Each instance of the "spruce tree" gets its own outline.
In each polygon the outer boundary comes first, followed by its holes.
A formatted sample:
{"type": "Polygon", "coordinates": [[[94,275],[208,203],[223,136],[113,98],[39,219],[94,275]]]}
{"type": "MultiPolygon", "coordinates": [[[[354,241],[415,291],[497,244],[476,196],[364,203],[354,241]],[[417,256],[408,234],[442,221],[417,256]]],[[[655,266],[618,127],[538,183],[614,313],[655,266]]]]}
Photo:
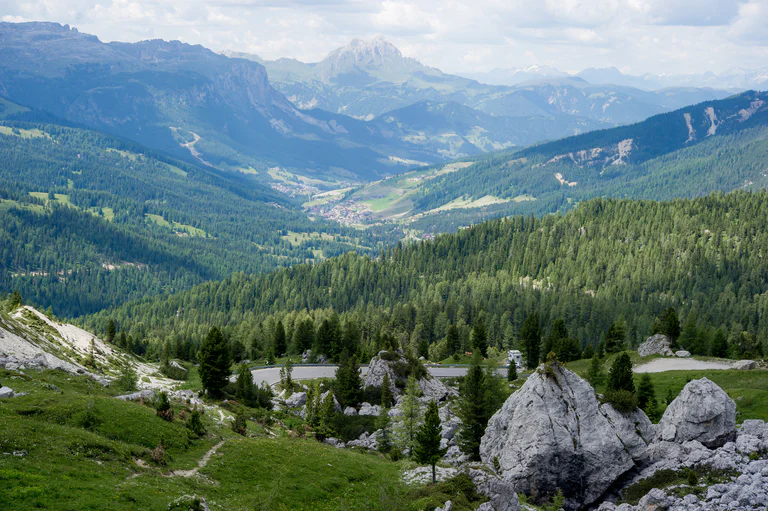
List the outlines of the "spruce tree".
{"type": "Polygon", "coordinates": [[[558,351],[558,347],[562,339],[567,339],[569,335],[564,319],[558,318],[553,324],[549,334],[546,337],[543,343],[541,353],[547,354],[552,351],[556,351],[561,360],[565,360],[558,351]]]}
{"type": "Polygon", "coordinates": [[[209,393],[215,395],[219,394],[229,381],[230,371],[230,353],[226,342],[223,336],[217,327],[212,327],[202,345],[199,353],[200,373],[203,389],[209,393]]]}
{"type": "Polygon", "coordinates": [[[608,379],[607,390],[614,391],[624,390],[634,394],[635,388],[633,379],[632,364],[630,357],[626,352],[622,352],[615,360],[612,366],[608,379]]]}
{"type": "Polygon", "coordinates": [[[605,338],[605,351],[609,353],[615,353],[620,351],[624,348],[624,344],[626,340],[627,334],[626,324],[623,319],[620,319],[611,324],[606,333],[605,338]]]}
{"type": "Polygon", "coordinates": [[[641,376],[637,389],[637,395],[638,405],[640,408],[645,410],[651,400],[655,400],[655,390],[649,374],[645,373],[641,376]]]}
{"type": "Polygon", "coordinates": [[[274,331],[273,338],[273,342],[274,352],[277,357],[281,357],[285,354],[287,349],[286,340],[286,336],[284,327],[282,321],[278,321],[274,331]]]}
{"type": "Polygon", "coordinates": [[[487,357],[488,344],[487,339],[487,334],[485,324],[482,319],[478,318],[473,327],[471,334],[471,343],[473,351],[479,352],[484,358],[487,357]]]}
{"type": "Polygon", "coordinates": [[[450,356],[460,351],[460,338],[458,328],[454,325],[450,325],[447,332],[446,339],[446,348],[448,356],[450,356]]]}
{"type": "Polygon", "coordinates": [[[458,414],[463,423],[459,434],[459,445],[464,453],[468,454],[472,460],[479,460],[479,453],[480,441],[484,433],[489,418],[485,377],[479,354],[475,354],[472,359],[472,363],[460,386],[458,414]]]}
{"type": "Polygon", "coordinates": [[[381,404],[382,408],[388,408],[392,405],[393,397],[389,375],[388,373],[385,373],[382,380],[381,393],[381,404]]]}
{"type": "Polygon", "coordinates": [[[436,481],[436,464],[445,453],[445,449],[441,449],[441,423],[436,402],[433,400],[428,404],[423,423],[416,434],[413,452],[415,460],[419,463],[431,465],[432,471],[432,479],[433,485],[436,481]]]}
{"type": "Polygon", "coordinates": [[[516,367],[514,360],[510,361],[509,362],[507,374],[507,380],[510,382],[516,381],[518,377],[516,367]]]}
{"type": "Polygon", "coordinates": [[[597,353],[595,353],[592,357],[586,380],[595,388],[601,385],[605,382],[605,376],[603,370],[603,364],[597,353]]]}
{"type": "Polygon", "coordinates": [[[107,325],[106,334],[106,341],[113,343],[116,337],[116,327],[115,322],[111,319],[110,319],[107,325]]]}
{"type": "Polygon", "coordinates": [[[728,346],[727,340],[725,335],[722,329],[718,329],[715,333],[712,343],[711,351],[711,355],[715,357],[725,358],[727,356],[728,346]]]}
{"type": "Polygon", "coordinates": [[[526,358],[526,365],[529,369],[533,369],[537,367],[539,363],[539,351],[541,340],[540,320],[538,314],[534,312],[526,319],[522,326],[520,333],[524,354],[526,358]]]}
{"type": "Polygon", "coordinates": [[[379,434],[377,438],[377,445],[380,452],[387,454],[392,450],[392,442],[391,419],[389,415],[389,408],[382,405],[377,421],[377,429],[379,430],[379,434]]]}
{"type": "Polygon", "coordinates": [[[363,383],[360,374],[360,370],[355,356],[349,357],[346,352],[342,354],[340,364],[336,370],[334,388],[336,397],[343,409],[349,406],[356,406],[360,401],[362,397],[362,387],[363,383]]]}
{"type": "Polygon", "coordinates": [[[247,405],[253,394],[253,376],[246,364],[241,364],[238,369],[238,373],[235,385],[235,394],[237,398],[247,405]]]}
{"type": "Polygon", "coordinates": [[[400,434],[400,442],[403,450],[407,449],[412,450],[416,432],[421,414],[421,407],[418,396],[419,392],[419,387],[415,377],[411,375],[408,380],[401,407],[403,412],[401,419],[400,434]]]}

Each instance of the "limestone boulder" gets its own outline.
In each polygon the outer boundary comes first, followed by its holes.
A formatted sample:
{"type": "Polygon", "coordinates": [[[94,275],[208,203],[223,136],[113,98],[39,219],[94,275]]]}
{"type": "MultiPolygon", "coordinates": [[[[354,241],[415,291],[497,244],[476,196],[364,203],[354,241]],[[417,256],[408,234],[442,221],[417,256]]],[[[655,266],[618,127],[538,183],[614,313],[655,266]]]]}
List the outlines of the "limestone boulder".
{"type": "Polygon", "coordinates": [[[727,442],[736,438],[736,406],[733,400],[718,386],[707,378],[702,378],[688,383],[677,398],[669,405],[656,429],[656,438],[661,441],[681,443],[694,440],[699,442],[710,449],[722,446],[727,442]]]}
{"type": "Polygon", "coordinates": [[[671,349],[671,342],[669,338],[662,334],[656,334],[646,339],[638,348],[638,354],[643,357],[655,355],[672,356],[675,355],[671,349]]]}
{"type": "Polygon", "coordinates": [[[648,426],[642,416],[629,417],[601,406],[594,390],[587,382],[574,373],[555,363],[542,366],[529,377],[521,389],[510,396],[499,411],[491,418],[481,442],[480,452],[483,462],[490,466],[498,464],[505,480],[513,484],[517,491],[530,496],[533,502],[541,503],[560,489],[566,498],[569,509],[591,505],[621,476],[636,467],[632,453],[642,450],[646,440],[636,429],[636,421],[648,432],[648,426]]]}

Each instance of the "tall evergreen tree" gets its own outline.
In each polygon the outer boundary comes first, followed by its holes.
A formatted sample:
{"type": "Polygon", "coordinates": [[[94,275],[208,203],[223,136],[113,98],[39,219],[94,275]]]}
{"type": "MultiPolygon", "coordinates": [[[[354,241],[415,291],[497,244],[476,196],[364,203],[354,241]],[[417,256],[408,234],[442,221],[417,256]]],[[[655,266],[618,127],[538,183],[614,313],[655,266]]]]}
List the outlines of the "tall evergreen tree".
{"type": "Polygon", "coordinates": [[[526,360],[526,365],[529,369],[533,369],[537,367],[539,363],[539,351],[541,340],[540,320],[538,314],[534,312],[526,319],[522,326],[520,333],[520,337],[522,341],[523,349],[526,360]]]}
{"type": "Polygon", "coordinates": [[[471,343],[473,350],[479,352],[484,358],[487,357],[488,343],[485,322],[479,317],[475,322],[471,334],[471,343]]]}
{"type": "Polygon", "coordinates": [[[450,356],[460,351],[461,343],[458,328],[454,325],[450,325],[447,332],[446,337],[446,346],[447,354],[450,356]]]}
{"type": "Polygon", "coordinates": [[[517,380],[518,376],[516,368],[516,365],[514,360],[508,362],[507,380],[510,382],[517,380]]]}
{"type": "Polygon", "coordinates": [[[251,399],[253,392],[254,383],[253,382],[253,376],[246,364],[240,364],[236,380],[235,387],[236,388],[235,393],[236,397],[242,401],[245,402],[251,399]]]}
{"type": "Polygon", "coordinates": [[[603,370],[603,362],[596,352],[591,359],[590,365],[587,376],[587,381],[595,388],[601,385],[605,382],[605,376],[603,370]]]}
{"type": "Polygon", "coordinates": [[[441,423],[436,402],[433,400],[428,404],[423,423],[416,434],[413,452],[415,460],[419,463],[431,465],[432,470],[432,484],[436,483],[436,464],[445,453],[446,449],[441,449],[441,423]]]}
{"type": "Polygon", "coordinates": [[[342,408],[351,406],[355,406],[360,402],[362,395],[362,387],[363,383],[360,374],[360,370],[355,356],[349,357],[346,352],[342,354],[340,363],[335,374],[334,392],[342,408]]]}
{"type": "Polygon", "coordinates": [[[651,400],[655,400],[655,390],[649,374],[645,373],[641,376],[637,391],[638,406],[645,410],[651,400]]]}
{"type": "Polygon", "coordinates": [[[110,319],[107,324],[106,335],[106,341],[112,343],[115,341],[116,335],[116,326],[114,320],[110,319]]]}
{"type": "MultiPolygon", "coordinates": [[[[557,351],[557,347],[559,346],[561,339],[567,339],[569,335],[565,322],[562,318],[557,318],[553,324],[550,332],[543,341],[541,353],[546,354],[552,351],[557,351]]],[[[559,358],[562,360],[561,353],[558,353],[559,358]]]]}
{"type": "Polygon", "coordinates": [[[715,333],[714,337],[712,341],[711,351],[711,355],[715,357],[725,358],[727,356],[728,346],[727,340],[725,335],[722,329],[718,329],[715,333]]]}
{"type": "Polygon", "coordinates": [[[608,329],[605,336],[605,351],[609,353],[615,353],[621,351],[624,347],[627,335],[627,330],[625,321],[622,319],[613,322],[608,329]]]}
{"type": "Polygon", "coordinates": [[[278,321],[275,327],[273,335],[273,342],[274,352],[277,357],[281,357],[285,354],[287,349],[286,340],[286,335],[284,327],[282,321],[278,321]]]}
{"type": "Polygon", "coordinates": [[[459,434],[459,444],[463,452],[467,454],[474,460],[479,460],[480,441],[485,431],[485,428],[490,417],[488,413],[488,395],[484,372],[479,354],[474,354],[470,367],[460,386],[458,414],[462,421],[462,425],[459,434]]]}
{"type": "Polygon", "coordinates": [[[407,449],[412,450],[418,425],[421,415],[421,407],[418,396],[419,392],[418,384],[415,378],[411,375],[408,380],[401,406],[403,413],[401,417],[400,434],[400,440],[403,450],[407,449]]]}
{"type": "Polygon", "coordinates": [[[299,323],[294,332],[293,339],[293,349],[295,353],[300,354],[311,348],[314,342],[315,333],[314,330],[314,325],[311,319],[305,319],[299,323]]]}
{"type": "Polygon", "coordinates": [[[201,347],[199,356],[200,368],[199,370],[203,388],[211,394],[216,395],[228,384],[230,373],[230,357],[229,348],[223,336],[217,327],[212,327],[201,347]]]}
{"type": "Polygon", "coordinates": [[[689,351],[693,354],[702,354],[702,348],[698,342],[700,339],[697,320],[695,312],[691,310],[683,324],[678,341],[678,344],[684,349],[689,351]]]}
{"type": "Polygon", "coordinates": [[[635,387],[633,379],[632,364],[630,357],[626,352],[622,352],[615,360],[612,366],[608,379],[607,390],[612,391],[624,390],[631,393],[635,393],[635,387]]]}
{"type": "Polygon", "coordinates": [[[382,380],[381,395],[381,405],[383,408],[387,408],[391,407],[393,400],[393,396],[389,374],[385,373],[382,380]]]}

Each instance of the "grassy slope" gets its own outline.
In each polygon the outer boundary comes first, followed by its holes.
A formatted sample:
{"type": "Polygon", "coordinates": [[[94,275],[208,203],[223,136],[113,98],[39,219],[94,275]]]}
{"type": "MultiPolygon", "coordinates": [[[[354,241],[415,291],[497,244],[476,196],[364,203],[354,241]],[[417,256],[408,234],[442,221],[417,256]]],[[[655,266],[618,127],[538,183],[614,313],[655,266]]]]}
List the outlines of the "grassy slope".
{"type": "Polygon", "coordinates": [[[26,377],[0,370],[0,379],[19,392],[28,392],[27,396],[3,400],[0,406],[0,502],[14,502],[14,509],[167,509],[170,502],[186,494],[204,496],[214,509],[335,509],[397,509],[389,505],[406,491],[399,482],[400,466],[377,456],[336,449],[310,440],[288,437],[268,438],[261,427],[248,423],[256,438],[244,438],[232,433],[227,426],[217,426],[209,416],[204,419],[209,433],[206,439],[191,439],[182,420],[169,423],[155,416],[154,411],[147,406],[114,400],[114,392],[84,378],[74,378],[60,372],[29,373],[26,377]],[[174,470],[194,468],[203,455],[222,438],[226,442],[197,477],[160,477],[174,470]],[[162,441],[167,447],[168,466],[160,467],[152,462],[149,451],[162,441]],[[89,431],[82,426],[85,413],[89,405],[101,422],[89,431]],[[142,459],[149,468],[138,466],[133,459],[142,459]],[[63,393],[47,388],[48,384],[56,385],[63,393]]]}

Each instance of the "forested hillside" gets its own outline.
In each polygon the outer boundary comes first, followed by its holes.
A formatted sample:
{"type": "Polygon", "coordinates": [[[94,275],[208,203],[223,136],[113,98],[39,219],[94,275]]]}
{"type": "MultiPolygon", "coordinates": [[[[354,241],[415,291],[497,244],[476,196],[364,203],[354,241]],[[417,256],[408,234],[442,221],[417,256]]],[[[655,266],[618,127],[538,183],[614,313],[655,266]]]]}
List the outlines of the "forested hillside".
{"type": "Polygon", "coordinates": [[[350,254],[313,266],[302,265],[261,276],[235,275],[220,282],[207,283],[178,294],[139,301],[86,319],[87,326],[103,332],[110,319],[144,349],[163,346],[165,340],[179,354],[191,353],[212,325],[221,326],[239,351],[257,357],[269,350],[275,338],[287,339],[286,349],[298,352],[311,346],[333,356],[346,348],[372,352],[390,343],[441,351],[450,325],[456,325],[464,346],[468,346],[471,327],[483,322],[491,346],[516,346],[521,325],[532,312],[538,312],[546,331],[556,318],[563,318],[569,334],[583,345],[597,345],[612,322],[622,318],[627,322],[628,340],[633,345],[651,333],[654,319],[668,307],[675,307],[705,345],[718,327],[736,343],[743,333],[763,339],[768,333],[766,315],[768,276],[764,259],[768,246],[768,192],[711,195],[700,199],[661,202],[596,199],[583,203],[570,213],[539,218],[521,216],[490,221],[429,242],[393,248],[376,259],[350,254]]]}
{"type": "Polygon", "coordinates": [[[6,291],[18,290],[33,304],[52,308],[56,314],[73,317],[149,295],[181,290],[210,279],[221,279],[236,271],[255,273],[291,264],[335,255],[351,249],[365,252],[376,246],[377,235],[341,228],[325,221],[312,222],[282,195],[244,177],[174,160],[135,143],[91,131],[48,124],[34,124],[4,121],[0,126],[0,287],[6,291]]]}

